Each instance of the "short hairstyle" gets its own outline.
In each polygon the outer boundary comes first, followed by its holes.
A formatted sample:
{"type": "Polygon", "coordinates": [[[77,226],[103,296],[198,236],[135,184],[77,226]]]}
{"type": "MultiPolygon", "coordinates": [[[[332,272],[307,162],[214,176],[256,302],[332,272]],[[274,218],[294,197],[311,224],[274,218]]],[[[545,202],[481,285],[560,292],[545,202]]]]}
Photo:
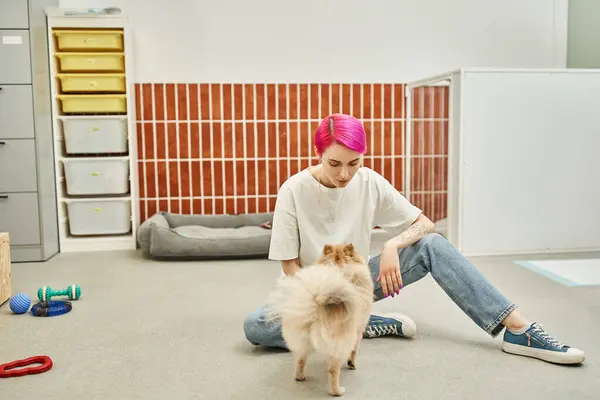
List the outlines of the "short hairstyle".
{"type": "Polygon", "coordinates": [[[315,136],[314,141],[316,149],[319,155],[322,155],[324,151],[333,144],[337,143],[360,154],[366,153],[366,134],[362,123],[356,118],[352,116],[344,114],[332,114],[321,121],[315,132],[315,136]]]}

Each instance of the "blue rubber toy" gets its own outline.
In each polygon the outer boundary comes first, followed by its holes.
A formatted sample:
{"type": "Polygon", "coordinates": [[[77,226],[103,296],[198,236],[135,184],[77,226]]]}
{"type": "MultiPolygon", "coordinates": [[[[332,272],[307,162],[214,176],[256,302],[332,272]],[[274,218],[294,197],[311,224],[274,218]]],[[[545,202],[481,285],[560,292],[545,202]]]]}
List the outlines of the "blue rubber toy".
{"type": "Polygon", "coordinates": [[[23,314],[28,311],[31,304],[31,299],[27,294],[21,293],[16,293],[10,300],[9,306],[12,311],[17,314],[23,314]]]}

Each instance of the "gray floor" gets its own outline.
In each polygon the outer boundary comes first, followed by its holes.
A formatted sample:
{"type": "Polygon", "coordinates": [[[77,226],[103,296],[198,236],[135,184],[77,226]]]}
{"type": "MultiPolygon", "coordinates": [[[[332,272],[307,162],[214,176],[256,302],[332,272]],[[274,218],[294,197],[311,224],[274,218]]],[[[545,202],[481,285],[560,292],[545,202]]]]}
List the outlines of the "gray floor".
{"type": "MultiPolygon", "coordinates": [[[[39,287],[45,285],[61,289],[72,283],[81,284],[83,295],[70,314],[52,318],[36,318],[29,315],[13,315],[6,304],[0,308],[0,364],[44,353],[54,360],[54,368],[44,374],[0,380],[0,399],[43,399],[241,399],[327,398],[325,363],[313,359],[308,367],[309,381],[297,384],[292,378],[292,360],[289,353],[253,347],[243,339],[242,322],[247,313],[259,305],[279,274],[278,264],[267,261],[235,262],[191,262],[169,263],[144,260],[136,252],[112,252],[97,254],[63,254],[46,263],[13,265],[14,292],[24,292],[34,297],[39,287]]],[[[512,263],[508,258],[472,260],[502,291],[520,304],[527,315],[541,323],[559,339],[586,350],[587,360],[582,367],[557,366],[531,359],[504,354],[500,349],[500,339],[492,340],[465,317],[429,277],[404,289],[400,297],[376,303],[376,311],[404,311],[417,321],[420,331],[414,339],[382,338],[362,342],[357,371],[344,370],[342,377],[347,399],[401,398],[406,399],[597,399],[600,388],[600,348],[598,337],[600,330],[600,287],[568,288],[512,263]]]]}

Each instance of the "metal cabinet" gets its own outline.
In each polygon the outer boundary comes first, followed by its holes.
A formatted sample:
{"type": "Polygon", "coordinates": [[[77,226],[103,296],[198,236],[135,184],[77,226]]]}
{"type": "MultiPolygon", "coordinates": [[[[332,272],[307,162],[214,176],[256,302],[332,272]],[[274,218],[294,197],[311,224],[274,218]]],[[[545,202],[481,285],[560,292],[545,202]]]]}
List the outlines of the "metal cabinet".
{"type": "Polygon", "coordinates": [[[25,30],[0,30],[0,66],[0,84],[32,84],[31,69],[30,42],[29,32],[25,30]]]}
{"type": "Polygon", "coordinates": [[[9,232],[11,241],[11,262],[46,261],[58,252],[58,226],[55,193],[56,186],[52,148],[52,130],[50,90],[47,28],[45,11],[46,7],[57,5],[58,0],[0,0],[0,232],[9,232]]]}
{"type": "Polygon", "coordinates": [[[32,138],[28,140],[0,140],[0,193],[33,192],[37,191],[37,182],[36,159],[35,142],[32,138]]]}
{"type": "Polygon", "coordinates": [[[40,245],[40,239],[39,220],[38,197],[37,193],[4,193],[0,192],[0,231],[10,233],[11,246],[30,245],[40,245]]]}
{"type": "Polygon", "coordinates": [[[29,29],[28,0],[0,0],[0,29],[29,29]]]}
{"type": "Polygon", "coordinates": [[[2,76],[0,73],[0,140],[5,139],[15,139],[34,138],[33,100],[32,85],[2,85],[2,76]]]}

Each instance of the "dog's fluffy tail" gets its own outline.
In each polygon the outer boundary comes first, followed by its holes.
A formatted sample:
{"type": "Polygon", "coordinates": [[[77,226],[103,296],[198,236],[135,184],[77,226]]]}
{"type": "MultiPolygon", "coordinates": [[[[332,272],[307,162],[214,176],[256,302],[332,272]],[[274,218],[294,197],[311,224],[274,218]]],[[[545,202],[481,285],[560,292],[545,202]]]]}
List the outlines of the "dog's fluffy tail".
{"type": "Polygon", "coordinates": [[[365,314],[359,311],[367,306],[365,302],[365,296],[358,293],[362,289],[352,284],[337,267],[314,266],[302,269],[294,276],[280,279],[278,286],[267,303],[269,319],[280,319],[283,324],[284,336],[291,348],[295,346],[290,341],[298,338],[298,332],[306,332],[306,338],[317,352],[334,356],[336,348],[341,346],[339,353],[347,353],[349,340],[356,337],[357,318],[365,314]],[[286,336],[286,329],[294,333],[286,336]]]}

